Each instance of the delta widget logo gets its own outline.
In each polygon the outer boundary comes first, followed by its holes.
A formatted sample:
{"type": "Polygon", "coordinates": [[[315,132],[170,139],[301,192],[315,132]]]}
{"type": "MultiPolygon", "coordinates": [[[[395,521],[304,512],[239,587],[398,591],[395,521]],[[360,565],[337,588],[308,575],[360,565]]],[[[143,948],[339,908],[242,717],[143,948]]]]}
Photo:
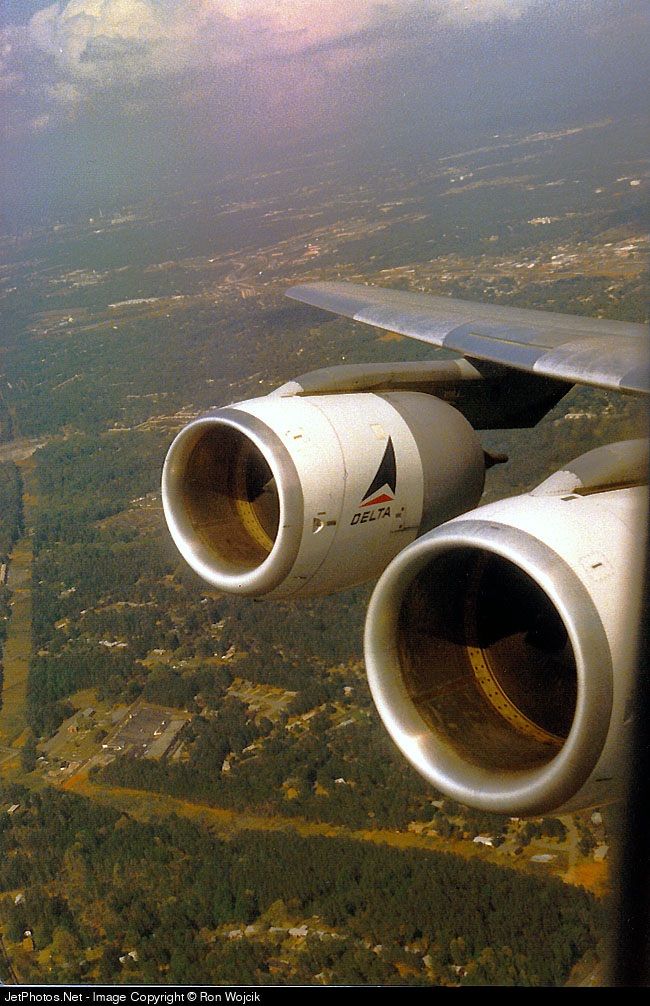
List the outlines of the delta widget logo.
{"type": "Polygon", "coordinates": [[[391,515],[390,505],[395,499],[397,478],[395,453],[392,440],[389,436],[388,442],[382,460],[374,477],[351,520],[351,525],[368,523],[391,515]]]}

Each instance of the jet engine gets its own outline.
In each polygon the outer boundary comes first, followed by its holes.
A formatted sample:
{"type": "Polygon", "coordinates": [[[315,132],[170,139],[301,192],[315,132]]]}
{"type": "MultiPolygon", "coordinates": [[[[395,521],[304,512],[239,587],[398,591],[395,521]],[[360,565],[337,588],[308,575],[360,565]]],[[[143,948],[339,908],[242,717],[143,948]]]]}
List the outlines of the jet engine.
{"type": "Polygon", "coordinates": [[[395,556],[418,535],[476,505],[483,489],[485,458],[473,428],[457,410],[431,395],[407,391],[381,393],[299,396],[272,395],[213,410],[188,425],[173,441],[164,464],[162,484],[163,507],[172,537],[183,556],[201,577],[221,590],[252,596],[287,597],[330,593],[376,577],[395,556]]]}
{"type": "MultiPolygon", "coordinates": [[[[597,805],[620,793],[632,704],[646,519],[646,489],[621,476],[631,452],[605,448],[587,454],[528,494],[482,507],[440,526],[411,545],[386,568],[373,594],[366,621],[365,652],[370,688],[391,737],[417,770],[436,788],[461,803],[496,813],[524,816],[597,805]],[[602,479],[603,469],[614,459],[608,478],[602,479]]],[[[632,454],[645,456],[648,445],[633,445],[632,454]]]]}

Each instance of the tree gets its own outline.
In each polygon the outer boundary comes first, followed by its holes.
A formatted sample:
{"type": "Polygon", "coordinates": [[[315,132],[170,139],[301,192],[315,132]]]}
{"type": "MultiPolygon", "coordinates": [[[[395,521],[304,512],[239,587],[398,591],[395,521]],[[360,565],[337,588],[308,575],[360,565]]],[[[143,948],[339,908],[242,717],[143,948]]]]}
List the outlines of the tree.
{"type": "Polygon", "coordinates": [[[38,755],[37,750],[36,740],[31,730],[29,730],[24,744],[21,750],[21,766],[24,772],[32,772],[36,767],[37,759],[38,755]]]}

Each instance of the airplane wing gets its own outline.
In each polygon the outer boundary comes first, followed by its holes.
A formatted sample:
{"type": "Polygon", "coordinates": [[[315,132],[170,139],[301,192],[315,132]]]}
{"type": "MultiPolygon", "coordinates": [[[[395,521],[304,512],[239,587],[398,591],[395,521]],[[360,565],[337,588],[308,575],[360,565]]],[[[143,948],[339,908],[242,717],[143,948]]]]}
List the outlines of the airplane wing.
{"type": "Polygon", "coordinates": [[[342,282],[321,282],[294,286],[286,294],[293,299],[374,326],[454,351],[469,358],[492,362],[539,375],[628,393],[647,394],[650,388],[649,331],[645,325],[463,301],[445,297],[342,282]]]}

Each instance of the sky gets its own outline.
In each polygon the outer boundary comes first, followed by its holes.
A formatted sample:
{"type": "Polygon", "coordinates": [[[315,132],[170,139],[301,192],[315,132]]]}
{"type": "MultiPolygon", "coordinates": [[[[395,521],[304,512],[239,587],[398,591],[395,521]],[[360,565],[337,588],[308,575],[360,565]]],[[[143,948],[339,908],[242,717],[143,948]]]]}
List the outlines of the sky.
{"type": "Polygon", "coordinates": [[[528,128],[603,116],[643,114],[650,103],[650,13],[646,0],[101,0],[99,0],[0,0],[0,138],[3,150],[0,183],[0,218],[9,221],[101,206],[104,202],[188,189],[272,160],[327,152],[329,144],[354,141],[355,150],[376,156],[380,150],[443,150],[456,136],[528,128]]]}

